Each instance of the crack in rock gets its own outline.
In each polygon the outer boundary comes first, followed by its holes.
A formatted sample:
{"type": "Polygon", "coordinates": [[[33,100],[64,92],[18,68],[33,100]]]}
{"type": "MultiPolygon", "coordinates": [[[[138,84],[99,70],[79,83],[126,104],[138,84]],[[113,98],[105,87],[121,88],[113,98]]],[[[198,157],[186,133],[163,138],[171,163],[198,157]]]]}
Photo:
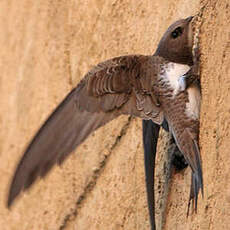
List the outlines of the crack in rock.
{"type": "Polygon", "coordinates": [[[105,155],[103,161],[101,161],[99,166],[98,169],[94,170],[94,174],[93,174],[91,179],[87,185],[85,186],[84,190],[76,202],[75,207],[71,212],[65,216],[63,222],[59,228],[59,230],[64,230],[67,226],[70,221],[77,217],[79,211],[83,205],[84,201],[86,201],[86,200],[88,196],[96,185],[97,181],[104,170],[107,163],[114,149],[116,148],[120,141],[123,136],[127,133],[127,129],[129,128],[130,124],[133,119],[134,118],[130,116],[128,119],[128,120],[122,128],[119,135],[116,138],[114,143],[110,149],[108,155],[105,155]]]}

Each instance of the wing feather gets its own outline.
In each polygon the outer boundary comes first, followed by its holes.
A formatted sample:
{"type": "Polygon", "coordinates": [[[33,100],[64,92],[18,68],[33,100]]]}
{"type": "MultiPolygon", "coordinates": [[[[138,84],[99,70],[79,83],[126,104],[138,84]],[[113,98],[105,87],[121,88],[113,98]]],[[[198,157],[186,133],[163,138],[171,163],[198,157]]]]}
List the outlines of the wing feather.
{"type": "MultiPolygon", "coordinates": [[[[7,206],[9,207],[22,190],[28,189],[34,182],[37,178],[45,176],[56,163],[61,164],[75,148],[85,140],[88,136],[92,132],[103,125],[122,114],[127,114],[149,118],[149,114],[145,114],[144,107],[138,109],[136,96],[134,92],[143,90],[140,88],[136,89],[134,85],[141,85],[137,82],[141,71],[141,66],[150,60],[150,56],[125,56],[112,59],[102,63],[93,68],[83,79],[67,96],[51,115],[36,134],[27,148],[17,167],[10,187],[7,206]]],[[[149,108],[149,103],[152,103],[152,113],[156,116],[152,118],[160,121],[162,118],[162,113],[159,107],[155,106],[149,98],[150,96],[146,94],[143,102],[149,108]]],[[[144,77],[144,72],[141,73],[144,77]]]]}

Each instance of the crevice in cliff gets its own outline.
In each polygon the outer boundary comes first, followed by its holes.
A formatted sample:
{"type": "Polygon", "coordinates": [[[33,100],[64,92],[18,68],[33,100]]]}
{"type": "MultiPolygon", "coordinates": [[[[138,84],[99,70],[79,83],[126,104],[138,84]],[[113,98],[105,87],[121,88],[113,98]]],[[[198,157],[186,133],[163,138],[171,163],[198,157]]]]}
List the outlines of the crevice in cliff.
{"type": "Polygon", "coordinates": [[[164,229],[165,224],[166,222],[167,212],[167,208],[171,190],[171,180],[175,171],[173,162],[175,157],[176,145],[173,140],[172,135],[168,133],[166,133],[164,139],[165,137],[165,143],[161,143],[165,146],[163,152],[162,151],[163,156],[161,157],[162,163],[161,167],[164,171],[158,175],[156,171],[155,182],[155,205],[158,212],[156,212],[157,221],[156,223],[157,229],[164,229]]]}
{"type": "Polygon", "coordinates": [[[111,147],[108,151],[108,154],[104,155],[104,158],[100,163],[97,169],[93,171],[95,172],[94,173],[91,178],[91,179],[85,187],[81,195],[79,196],[77,201],[76,202],[75,207],[70,213],[65,216],[63,222],[59,228],[59,230],[63,230],[67,227],[69,222],[76,218],[79,212],[79,211],[84,204],[84,203],[87,199],[88,196],[94,188],[98,180],[102,174],[109,159],[115,148],[116,148],[120,141],[126,134],[131,122],[133,119],[134,118],[130,116],[128,119],[128,120],[122,128],[119,135],[116,138],[113,145],[111,147]]]}

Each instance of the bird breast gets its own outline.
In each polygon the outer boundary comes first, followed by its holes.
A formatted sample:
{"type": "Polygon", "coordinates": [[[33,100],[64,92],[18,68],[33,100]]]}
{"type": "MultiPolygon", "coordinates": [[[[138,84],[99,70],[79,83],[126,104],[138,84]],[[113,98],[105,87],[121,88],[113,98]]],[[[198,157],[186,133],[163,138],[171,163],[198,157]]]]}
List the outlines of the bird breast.
{"type": "Polygon", "coordinates": [[[168,86],[173,90],[173,96],[176,96],[178,92],[182,91],[185,87],[184,85],[185,83],[183,80],[182,76],[189,71],[190,67],[189,65],[181,64],[170,62],[165,66],[165,70],[163,75],[161,76],[163,81],[167,82],[168,86]]]}
{"type": "MultiPolygon", "coordinates": [[[[160,80],[165,82],[168,88],[168,89],[172,90],[172,94],[170,92],[171,98],[176,100],[178,93],[185,90],[186,87],[185,78],[182,76],[189,71],[190,67],[189,65],[174,63],[171,62],[166,65],[165,65],[163,73],[160,77],[160,80]]],[[[187,93],[187,97],[188,97],[185,108],[185,114],[190,118],[194,120],[199,120],[201,95],[199,87],[198,87],[197,83],[194,83],[191,85],[186,89],[187,93]]]]}
{"type": "Polygon", "coordinates": [[[195,120],[199,120],[200,111],[200,107],[201,97],[200,90],[197,84],[195,82],[194,84],[190,86],[187,90],[188,96],[188,102],[186,104],[186,115],[195,120]]]}

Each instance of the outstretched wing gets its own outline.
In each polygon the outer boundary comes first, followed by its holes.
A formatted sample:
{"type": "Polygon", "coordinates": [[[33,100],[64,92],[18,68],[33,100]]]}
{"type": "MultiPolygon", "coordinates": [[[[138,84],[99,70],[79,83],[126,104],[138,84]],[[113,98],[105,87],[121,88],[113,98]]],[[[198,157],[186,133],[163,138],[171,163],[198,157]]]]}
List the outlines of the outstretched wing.
{"type": "Polygon", "coordinates": [[[161,123],[163,119],[162,110],[154,104],[155,98],[147,87],[151,87],[149,75],[154,74],[154,64],[152,70],[148,70],[150,63],[154,63],[153,56],[133,56],[125,56],[112,59],[99,64],[90,71],[86,75],[76,88],[71,91],[63,101],[50,116],[37,133],[28,146],[24,154],[17,167],[10,187],[7,206],[9,207],[22,190],[29,188],[38,177],[44,177],[55,163],[61,164],[64,160],[79,144],[85,140],[90,133],[122,114],[128,114],[138,116],[146,119],[150,118],[157,123],[161,123]]]}

